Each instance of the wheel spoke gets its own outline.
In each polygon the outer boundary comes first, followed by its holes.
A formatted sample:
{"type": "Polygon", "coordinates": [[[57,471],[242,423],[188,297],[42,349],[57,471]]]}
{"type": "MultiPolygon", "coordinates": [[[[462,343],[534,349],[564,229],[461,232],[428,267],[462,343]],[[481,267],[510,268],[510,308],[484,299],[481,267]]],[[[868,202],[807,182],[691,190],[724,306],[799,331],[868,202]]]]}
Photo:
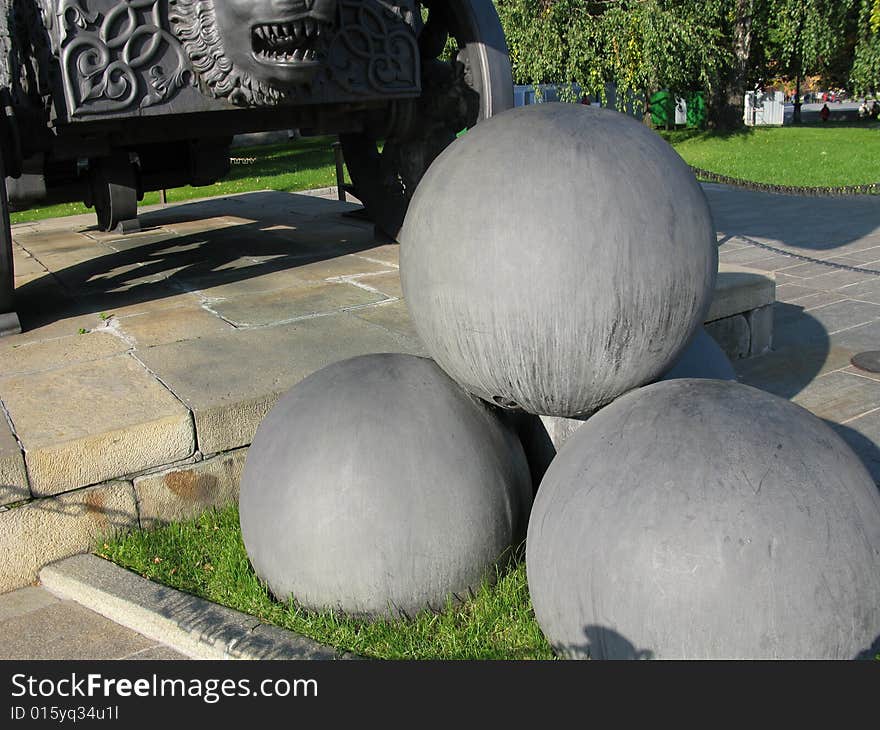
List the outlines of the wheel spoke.
{"type": "Polygon", "coordinates": [[[438,9],[429,9],[428,18],[419,37],[419,46],[422,59],[435,59],[440,57],[446,45],[450,34],[447,20],[444,13],[438,9]]]}
{"type": "Polygon", "coordinates": [[[4,161],[2,150],[0,150],[0,337],[19,333],[21,329],[19,319],[14,309],[14,279],[12,241],[12,236],[10,224],[8,200],[6,191],[4,161]]]}

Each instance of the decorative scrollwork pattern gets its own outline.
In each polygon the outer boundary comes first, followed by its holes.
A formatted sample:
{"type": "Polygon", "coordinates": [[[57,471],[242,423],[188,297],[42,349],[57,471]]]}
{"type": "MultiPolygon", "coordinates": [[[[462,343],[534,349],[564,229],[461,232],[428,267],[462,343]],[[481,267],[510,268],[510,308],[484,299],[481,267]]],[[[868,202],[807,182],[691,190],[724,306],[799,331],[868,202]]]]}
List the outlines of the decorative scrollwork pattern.
{"type": "Polygon", "coordinates": [[[175,91],[194,82],[192,71],[179,41],[163,27],[162,0],[121,0],[105,14],[84,10],[80,0],[59,0],[56,11],[61,40],[61,60],[63,68],[65,97],[70,115],[75,116],[123,111],[135,105],[145,108],[167,101],[175,91]],[[161,64],[170,62],[168,70],[161,64]]]}

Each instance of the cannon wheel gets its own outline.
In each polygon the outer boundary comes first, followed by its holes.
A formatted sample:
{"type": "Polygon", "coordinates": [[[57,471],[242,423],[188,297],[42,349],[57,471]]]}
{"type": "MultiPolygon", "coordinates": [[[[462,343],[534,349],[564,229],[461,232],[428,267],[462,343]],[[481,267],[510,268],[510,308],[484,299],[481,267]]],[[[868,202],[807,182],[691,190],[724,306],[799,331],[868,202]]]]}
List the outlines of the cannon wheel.
{"type": "Polygon", "coordinates": [[[92,175],[92,200],[97,216],[99,229],[103,231],[115,230],[120,223],[137,217],[137,204],[138,198],[135,171],[127,152],[120,152],[109,157],[96,160],[92,175]]]}
{"type": "Polygon", "coordinates": [[[408,139],[390,139],[380,148],[379,141],[368,133],[341,135],[340,140],[355,193],[380,231],[396,239],[403,221],[409,201],[421,177],[435,157],[454,140],[457,131],[513,107],[513,81],[507,47],[499,18],[491,0],[424,0],[421,4],[428,9],[428,19],[419,38],[423,69],[423,92],[410,127],[417,132],[408,139]],[[449,35],[456,40],[459,50],[456,63],[441,63],[438,59],[449,35]],[[442,120],[436,118],[436,109],[448,111],[454,105],[470,107],[465,116],[453,114],[442,120]],[[472,98],[456,98],[455,83],[460,80],[472,98]]]}

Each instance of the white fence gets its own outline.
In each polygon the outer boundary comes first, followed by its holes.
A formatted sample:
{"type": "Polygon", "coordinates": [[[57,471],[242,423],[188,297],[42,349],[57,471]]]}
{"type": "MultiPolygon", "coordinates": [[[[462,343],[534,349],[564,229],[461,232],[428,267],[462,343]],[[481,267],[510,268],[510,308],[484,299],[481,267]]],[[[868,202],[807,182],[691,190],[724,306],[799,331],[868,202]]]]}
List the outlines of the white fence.
{"type": "Polygon", "coordinates": [[[784,107],[783,94],[780,90],[773,92],[748,92],[745,96],[744,121],[747,126],[782,126],[784,119],[784,107]]]}

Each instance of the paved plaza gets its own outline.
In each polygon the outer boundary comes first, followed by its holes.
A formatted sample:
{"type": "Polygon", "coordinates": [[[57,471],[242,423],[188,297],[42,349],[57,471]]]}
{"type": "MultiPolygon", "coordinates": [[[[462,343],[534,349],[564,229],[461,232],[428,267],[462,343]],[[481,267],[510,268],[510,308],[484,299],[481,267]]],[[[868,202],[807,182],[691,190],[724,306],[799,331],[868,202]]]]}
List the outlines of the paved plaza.
{"type": "Polygon", "coordinates": [[[720,261],[774,273],[776,284],[773,353],[735,363],[741,381],[789,399],[827,420],[861,457],[876,480],[880,482],[880,375],[860,371],[849,363],[855,353],[880,349],[880,197],[871,196],[831,198],[776,195],[738,190],[715,185],[705,185],[721,242],[720,261]]]}
{"type": "MultiPolygon", "coordinates": [[[[43,530],[59,535],[58,558],[90,543],[109,529],[151,525],[158,519],[189,517],[195,506],[234,499],[246,449],[260,420],[281,393],[319,367],[353,355],[390,351],[424,354],[402,300],[396,245],[375,238],[372,227],[327,191],[320,195],[262,192],[144,210],[140,232],[124,236],[96,231],[93,216],[49,220],[14,227],[17,299],[24,332],[0,341],[0,476],[0,546],[21,567],[2,576],[0,592],[32,582],[46,555],[29,537],[43,530]]],[[[791,399],[828,421],[851,445],[880,482],[880,377],[850,366],[853,354],[880,348],[880,197],[813,198],[765,194],[706,184],[718,232],[721,262],[772,273],[777,283],[772,352],[734,363],[741,381],[791,399]]],[[[174,658],[176,652],[32,585],[0,595],[0,658],[174,658]]]]}

